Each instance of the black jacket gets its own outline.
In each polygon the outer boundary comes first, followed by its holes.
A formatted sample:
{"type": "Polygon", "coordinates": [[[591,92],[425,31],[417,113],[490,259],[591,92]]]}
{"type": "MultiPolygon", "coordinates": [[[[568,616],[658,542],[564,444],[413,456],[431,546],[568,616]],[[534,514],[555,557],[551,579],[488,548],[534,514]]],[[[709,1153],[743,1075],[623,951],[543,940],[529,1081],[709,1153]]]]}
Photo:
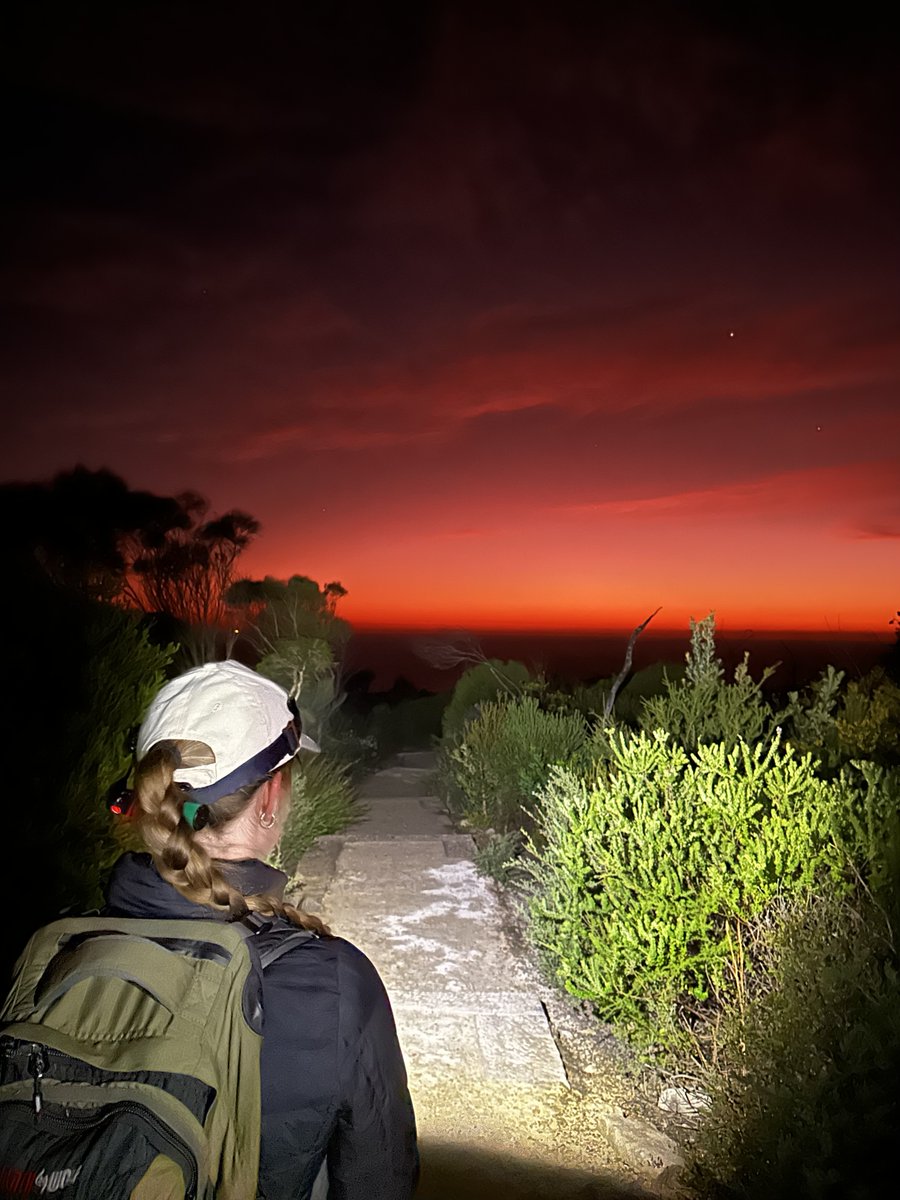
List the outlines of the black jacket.
{"type": "MultiPolygon", "coordinates": [[[[414,1194],[418,1171],[415,1123],[390,1003],[376,969],[360,950],[337,936],[303,941],[265,970],[263,987],[264,1035],[261,1055],[262,1127],[259,1197],[269,1200],[307,1200],[326,1155],[329,1180],[328,1200],[408,1200],[414,1194]]],[[[220,917],[216,912],[189,902],[159,876],[148,854],[126,854],[117,862],[108,885],[106,915],[156,919],[220,917]]],[[[219,863],[231,884],[244,894],[281,893],[287,877],[258,860],[219,863]]]]}

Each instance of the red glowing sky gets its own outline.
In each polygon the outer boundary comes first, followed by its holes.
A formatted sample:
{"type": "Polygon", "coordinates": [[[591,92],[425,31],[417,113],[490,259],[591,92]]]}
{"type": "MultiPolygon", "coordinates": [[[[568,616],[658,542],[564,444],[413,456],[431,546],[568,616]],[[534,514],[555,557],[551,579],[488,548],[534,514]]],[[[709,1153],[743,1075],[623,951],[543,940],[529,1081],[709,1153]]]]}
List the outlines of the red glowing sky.
{"type": "Polygon", "coordinates": [[[15,182],[6,215],[17,242],[3,278],[3,366],[10,398],[0,478],[36,480],[79,462],[112,468],[137,488],[203,491],[218,511],[238,506],[260,518],[264,532],[242,561],[248,573],[340,580],[348,590],[342,613],[358,625],[513,627],[631,627],[661,604],[659,622],[673,628],[715,609],[723,627],[887,630],[900,598],[900,295],[895,70],[877,35],[842,27],[716,23],[708,6],[637,6],[630,17],[597,16],[589,5],[514,5],[360,6],[353,22],[277,4],[252,32],[222,16],[212,31],[199,5],[123,12],[96,25],[61,6],[56,22],[19,26],[10,84],[27,119],[14,138],[15,182]]]}

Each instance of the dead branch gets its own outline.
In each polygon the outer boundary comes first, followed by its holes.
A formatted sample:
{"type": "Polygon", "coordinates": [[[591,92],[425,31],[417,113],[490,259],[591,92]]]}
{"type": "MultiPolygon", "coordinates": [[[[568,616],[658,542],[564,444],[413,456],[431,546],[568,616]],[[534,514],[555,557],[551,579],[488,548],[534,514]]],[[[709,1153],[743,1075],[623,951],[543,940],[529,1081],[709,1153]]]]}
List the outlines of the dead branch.
{"type": "Polygon", "coordinates": [[[627,647],[623,667],[614,681],[605,702],[603,714],[603,722],[605,726],[611,715],[617,694],[628,675],[631,669],[633,650],[637,639],[645,628],[660,610],[660,606],[632,631],[627,647]]]}
{"type": "Polygon", "coordinates": [[[470,666],[477,665],[486,661],[484,653],[476,639],[465,633],[449,633],[443,638],[433,638],[421,637],[413,640],[411,644],[414,653],[431,666],[441,670],[448,670],[463,664],[470,666]]]}

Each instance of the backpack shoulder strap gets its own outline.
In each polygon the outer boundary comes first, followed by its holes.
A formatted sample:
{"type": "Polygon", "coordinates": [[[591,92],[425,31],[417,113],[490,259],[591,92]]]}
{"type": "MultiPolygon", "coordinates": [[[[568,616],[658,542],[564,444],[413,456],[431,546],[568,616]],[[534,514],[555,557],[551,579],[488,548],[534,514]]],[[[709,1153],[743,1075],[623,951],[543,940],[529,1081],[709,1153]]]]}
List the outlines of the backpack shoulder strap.
{"type": "Polygon", "coordinates": [[[313,932],[292,926],[281,920],[277,922],[271,918],[265,918],[256,913],[251,912],[244,915],[236,926],[242,934],[253,946],[257,956],[260,968],[262,972],[297,945],[308,941],[316,936],[313,932]]]}
{"type": "Polygon", "coordinates": [[[262,949],[260,953],[260,964],[263,971],[291,950],[295,946],[316,936],[310,931],[298,929],[286,934],[262,949]]]}

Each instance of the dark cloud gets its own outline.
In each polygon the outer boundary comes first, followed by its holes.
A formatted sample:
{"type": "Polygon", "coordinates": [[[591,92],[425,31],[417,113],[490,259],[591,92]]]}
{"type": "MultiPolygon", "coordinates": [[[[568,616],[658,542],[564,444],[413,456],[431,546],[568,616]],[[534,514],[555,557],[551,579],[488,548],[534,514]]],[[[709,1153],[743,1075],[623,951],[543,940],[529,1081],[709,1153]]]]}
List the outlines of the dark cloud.
{"type": "Polygon", "coordinates": [[[872,524],[864,526],[857,526],[853,531],[854,535],[863,540],[886,541],[895,541],[900,539],[900,518],[898,518],[893,525],[880,524],[872,524]]]}
{"type": "Polygon", "coordinates": [[[520,513],[543,523],[547,561],[573,545],[564,525],[632,519],[697,522],[706,508],[735,521],[793,510],[875,544],[892,525],[859,490],[869,463],[889,505],[898,482],[878,465],[898,433],[898,86],[889,40],[863,13],[703,4],[500,3],[204,5],[181,3],[19,6],[6,36],[4,109],[9,183],[2,203],[11,248],[0,278],[0,358],[11,397],[0,474],[44,476],[77,460],[111,467],[154,490],[192,486],[257,513],[279,546],[294,545],[295,512],[317,514],[306,552],[324,555],[332,538],[362,571],[374,549],[437,535],[455,553],[505,535],[517,551],[520,513]],[[362,526],[376,531],[366,545],[355,542],[362,526]]]}

